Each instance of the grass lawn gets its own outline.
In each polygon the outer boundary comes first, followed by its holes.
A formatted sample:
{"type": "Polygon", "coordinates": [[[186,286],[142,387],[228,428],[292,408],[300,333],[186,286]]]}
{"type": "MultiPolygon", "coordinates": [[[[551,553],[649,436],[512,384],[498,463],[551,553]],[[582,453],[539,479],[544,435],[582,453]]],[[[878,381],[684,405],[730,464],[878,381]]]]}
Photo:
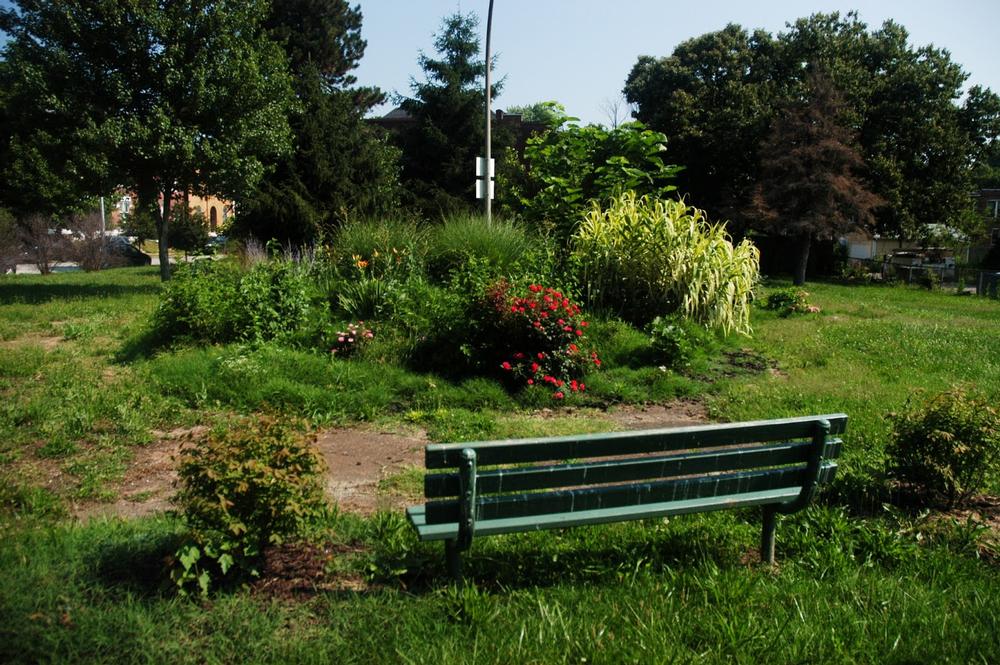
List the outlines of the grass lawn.
{"type": "MultiPolygon", "coordinates": [[[[424,426],[435,441],[539,434],[539,421],[526,415],[540,405],[513,398],[489,380],[453,381],[377,362],[333,361],[325,355],[270,346],[225,346],[152,351],[142,337],[159,289],[155,268],[0,278],[0,418],[0,658],[5,662],[703,662],[994,662],[1000,649],[1000,568],[993,536],[975,523],[882,509],[879,476],[890,426],[885,418],[917,393],[965,382],[994,399],[1000,394],[1000,302],[893,287],[810,286],[810,299],[823,313],[786,318],[754,309],[754,337],[729,341],[730,358],[768,359],[765,372],[736,372],[732,364],[712,364],[687,377],[635,362],[640,338],[611,324],[594,322],[606,367],[589,381],[588,407],[690,395],[703,401],[714,419],[738,420],[843,411],[851,416],[839,481],[817,506],[778,523],[778,568],[762,568],[749,557],[759,538],[759,515],[752,510],[477,540],[465,563],[472,584],[460,589],[446,583],[441,547],[417,543],[401,514],[333,515],[320,539],[334,551],[325,589],[291,599],[253,590],[224,590],[203,601],[176,597],[163,581],[163,559],[173,551],[182,525],[173,517],[77,522],[65,516],[72,502],[109,499],[136,449],[157,439],[156,432],[264,409],[308,417],[323,425],[363,420],[424,426]]],[[[601,426],[578,416],[553,423],[558,433],[601,426]]]]}

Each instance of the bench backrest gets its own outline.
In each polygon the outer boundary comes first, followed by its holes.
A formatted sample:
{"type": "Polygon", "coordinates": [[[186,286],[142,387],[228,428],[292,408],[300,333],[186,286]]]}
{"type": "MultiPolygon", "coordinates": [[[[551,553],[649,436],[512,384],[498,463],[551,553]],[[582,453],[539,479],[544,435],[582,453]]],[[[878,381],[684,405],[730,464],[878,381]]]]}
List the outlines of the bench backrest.
{"type": "Polygon", "coordinates": [[[832,479],[841,444],[836,435],[845,432],[847,417],[844,413],[797,418],[638,431],[500,441],[428,445],[424,451],[427,470],[446,469],[450,471],[425,475],[426,524],[439,524],[613,508],[740,494],[795,487],[802,488],[798,501],[807,502],[816,484],[832,479]]]}

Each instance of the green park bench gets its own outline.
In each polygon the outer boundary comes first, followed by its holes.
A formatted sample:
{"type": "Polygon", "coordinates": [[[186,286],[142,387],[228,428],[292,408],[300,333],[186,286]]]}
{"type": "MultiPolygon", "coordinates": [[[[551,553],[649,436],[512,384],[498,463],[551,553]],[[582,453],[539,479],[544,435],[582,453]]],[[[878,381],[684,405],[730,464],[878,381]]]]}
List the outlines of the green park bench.
{"type": "Polygon", "coordinates": [[[473,537],[642,519],[760,505],[763,515],[761,559],[773,564],[776,514],[797,512],[809,504],[819,484],[833,479],[847,421],[844,413],[795,418],[599,434],[463,443],[426,445],[425,468],[444,471],[425,475],[425,504],[408,508],[407,514],[421,541],[444,540],[449,572],[461,579],[461,552],[470,547],[473,537]]]}

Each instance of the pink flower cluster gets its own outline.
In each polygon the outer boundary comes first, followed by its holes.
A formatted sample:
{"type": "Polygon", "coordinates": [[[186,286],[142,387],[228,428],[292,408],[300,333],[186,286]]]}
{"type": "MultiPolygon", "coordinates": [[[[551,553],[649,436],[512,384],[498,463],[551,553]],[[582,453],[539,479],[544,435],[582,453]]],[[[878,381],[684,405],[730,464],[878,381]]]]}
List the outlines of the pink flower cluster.
{"type": "Polygon", "coordinates": [[[336,338],[331,349],[331,354],[343,357],[350,355],[368,340],[372,339],[374,336],[373,332],[365,326],[364,321],[359,321],[356,323],[351,323],[347,325],[347,331],[336,331],[336,338]]]}

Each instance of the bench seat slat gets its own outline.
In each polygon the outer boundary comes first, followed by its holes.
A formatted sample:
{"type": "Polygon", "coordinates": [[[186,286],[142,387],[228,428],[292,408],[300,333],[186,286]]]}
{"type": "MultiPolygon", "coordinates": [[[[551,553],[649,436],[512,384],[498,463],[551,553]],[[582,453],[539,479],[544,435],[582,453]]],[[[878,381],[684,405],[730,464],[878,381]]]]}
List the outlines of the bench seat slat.
{"type": "Polygon", "coordinates": [[[847,416],[843,414],[830,414],[822,416],[687,427],[627,432],[617,432],[587,435],[449,444],[429,444],[425,450],[425,465],[427,469],[441,469],[458,466],[462,449],[470,448],[476,451],[478,464],[482,466],[599,457],[610,457],[623,454],[652,453],[720,446],[785,441],[810,438],[815,432],[818,419],[826,419],[830,424],[830,436],[845,432],[847,416]]]}
{"type": "MultiPolygon", "coordinates": [[[[478,499],[476,505],[476,521],[502,518],[535,516],[550,513],[574,512],[606,508],[631,507],[668,501],[680,501],[790,487],[801,489],[805,479],[805,464],[774,469],[743,472],[651,482],[557,490],[546,492],[484,496],[478,499]]],[[[426,502],[426,522],[436,524],[457,521],[459,513],[457,500],[426,502]]]]}
{"type": "MultiPolygon", "coordinates": [[[[526,517],[513,517],[476,521],[476,536],[483,536],[525,531],[553,529],[584,525],[626,521],[776,503],[794,499],[801,490],[796,487],[791,487],[728,495],[724,495],[632,506],[605,508],[583,511],[565,512],[526,517]]],[[[427,524],[425,506],[419,505],[407,509],[408,518],[418,533],[419,539],[425,541],[456,539],[458,532],[458,523],[427,524]]]]}
{"type": "MultiPolygon", "coordinates": [[[[631,481],[668,478],[687,475],[752,469],[806,462],[812,444],[807,441],[782,444],[647,458],[637,458],[523,468],[497,469],[479,472],[477,476],[477,490],[481,495],[596,484],[607,484],[631,481]]],[[[459,479],[456,473],[425,475],[424,489],[426,498],[439,498],[459,495],[459,479]]]]}

